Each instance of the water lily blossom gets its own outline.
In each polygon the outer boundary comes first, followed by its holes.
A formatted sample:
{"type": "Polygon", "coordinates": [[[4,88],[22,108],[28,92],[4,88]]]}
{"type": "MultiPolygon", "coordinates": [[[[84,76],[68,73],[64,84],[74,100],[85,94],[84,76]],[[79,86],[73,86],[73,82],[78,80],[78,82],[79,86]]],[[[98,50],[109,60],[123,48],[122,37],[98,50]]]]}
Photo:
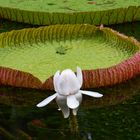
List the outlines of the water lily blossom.
{"type": "Polygon", "coordinates": [[[60,71],[57,71],[54,76],[53,79],[54,88],[56,93],[51,96],[50,96],[38,104],[37,103],[37,107],[43,107],[49,103],[55,98],[58,105],[60,111],[61,110],[64,116],[64,118],[68,118],[70,114],[70,109],[72,109],[73,115],[77,115],[77,112],[80,104],[82,100],[82,94],[87,95],[89,96],[98,98],[103,96],[103,95],[97,92],[88,91],[80,90],[81,87],[83,83],[83,77],[82,73],[81,68],[77,67],[77,70],[76,75],[71,69],[67,69],[63,71],[60,74],[60,71]]]}

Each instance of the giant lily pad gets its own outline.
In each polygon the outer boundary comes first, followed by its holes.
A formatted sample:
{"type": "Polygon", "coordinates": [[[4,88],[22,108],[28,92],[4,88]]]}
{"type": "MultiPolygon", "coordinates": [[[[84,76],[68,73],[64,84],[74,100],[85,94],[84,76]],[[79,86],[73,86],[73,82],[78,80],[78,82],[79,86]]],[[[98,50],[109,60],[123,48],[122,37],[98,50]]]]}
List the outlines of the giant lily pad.
{"type": "Polygon", "coordinates": [[[36,88],[47,89],[53,89],[52,77],[57,70],[63,70],[67,68],[70,68],[75,71],[77,66],[81,67],[83,71],[84,81],[83,88],[89,88],[105,86],[116,84],[131,78],[140,72],[140,49],[139,51],[140,44],[135,39],[131,37],[127,37],[115,31],[108,28],[101,27],[97,27],[90,25],[55,25],[53,26],[36,28],[25,29],[3,33],[0,34],[0,83],[6,85],[10,85],[20,87],[36,88]]]}
{"type": "Polygon", "coordinates": [[[113,24],[118,23],[129,22],[133,21],[140,20],[140,1],[138,0],[127,0],[98,0],[94,1],[90,0],[51,0],[51,2],[44,0],[0,0],[0,17],[20,22],[23,22],[33,24],[43,25],[60,24],[64,24],[87,23],[99,25],[100,24],[113,24]]]}

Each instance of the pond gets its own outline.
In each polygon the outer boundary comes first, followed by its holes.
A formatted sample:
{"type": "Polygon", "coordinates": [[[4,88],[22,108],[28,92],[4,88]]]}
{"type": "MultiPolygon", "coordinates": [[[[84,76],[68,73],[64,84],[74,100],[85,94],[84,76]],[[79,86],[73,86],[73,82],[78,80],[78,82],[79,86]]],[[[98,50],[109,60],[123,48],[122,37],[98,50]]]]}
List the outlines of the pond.
{"type": "MultiPolygon", "coordinates": [[[[138,75],[132,79],[121,84],[115,86],[103,88],[98,88],[93,90],[104,94],[103,98],[95,99],[83,96],[83,102],[81,105],[77,116],[75,117],[71,115],[69,119],[64,119],[61,112],[57,110],[57,106],[55,102],[50,103],[50,104],[43,108],[37,108],[36,104],[49,95],[53,94],[53,92],[47,91],[43,91],[28,89],[16,88],[0,86],[0,139],[5,140],[14,140],[18,139],[25,140],[55,140],[53,139],[62,140],[113,140],[139,140],[140,138],[140,99],[140,76],[138,75]]],[[[140,22],[135,22],[133,23],[129,23],[114,25],[110,26],[110,27],[127,35],[133,36],[140,41],[140,27],[139,29],[140,22]]],[[[0,32],[9,31],[15,29],[19,29],[27,27],[34,27],[27,24],[22,24],[14,22],[3,20],[0,24],[0,32]]]]}

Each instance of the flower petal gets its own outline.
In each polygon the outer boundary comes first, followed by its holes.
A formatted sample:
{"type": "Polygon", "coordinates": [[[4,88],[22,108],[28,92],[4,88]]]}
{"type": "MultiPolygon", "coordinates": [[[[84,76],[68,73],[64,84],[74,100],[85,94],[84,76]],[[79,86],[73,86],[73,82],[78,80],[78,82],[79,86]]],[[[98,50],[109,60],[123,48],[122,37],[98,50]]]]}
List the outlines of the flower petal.
{"type": "Polygon", "coordinates": [[[82,86],[83,82],[83,78],[82,71],[80,67],[77,67],[77,78],[81,86],[82,86]]]}
{"type": "MultiPolygon", "coordinates": [[[[75,94],[76,99],[79,101],[79,105],[82,101],[82,96],[81,92],[79,92],[75,94]]],[[[72,110],[73,114],[73,115],[77,115],[77,110],[78,112],[79,107],[76,108],[72,110]]]]}
{"type": "Polygon", "coordinates": [[[79,105],[82,101],[82,96],[81,92],[79,92],[75,94],[76,99],[79,101],[79,105]]]}
{"type": "Polygon", "coordinates": [[[70,110],[67,105],[66,100],[66,96],[63,96],[59,94],[58,95],[56,98],[56,101],[60,110],[61,110],[64,116],[64,118],[68,118],[70,114],[70,110]]]}
{"type": "Polygon", "coordinates": [[[66,80],[61,76],[59,78],[58,85],[59,93],[63,95],[68,95],[69,93],[69,88],[66,80]]]}
{"type": "Polygon", "coordinates": [[[56,92],[54,95],[50,96],[49,97],[45,99],[41,102],[38,104],[37,103],[37,107],[43,107],[49,103],[54,99],[55,99],[58,94],[56,92]]]}
{"type": "Polygon", "coordinates": [[[80,90],[81,93],[92,97],[96,97],[99,98],[103,96],[103,95],[97,92],[87,91],[80,90]]]}
{"type": "Polygon", "coordinates": [[[58,86],[60,93],[60,94],[65,95],[73,94],[77,93],[80,88],[80,84],[75,74],[72,70],[68,69],[67,69],[63,71],[62,72],[59,78],[59,82],[58,86]]]}
{"type": "Polygon", "coordinates": [[[53,82],[55,91],[59,93],[58,84],[59,79],[60,75],[60,71],[57,71],[54,76],[53,78],[53,82]]]}
{"type": "Polygon", "coordinates": [[[71,95],[67,96],[67,103],[68,107],[72,109],[76,109],[79,105],[79,101],[76,99],[75,95],[71,95]]]}

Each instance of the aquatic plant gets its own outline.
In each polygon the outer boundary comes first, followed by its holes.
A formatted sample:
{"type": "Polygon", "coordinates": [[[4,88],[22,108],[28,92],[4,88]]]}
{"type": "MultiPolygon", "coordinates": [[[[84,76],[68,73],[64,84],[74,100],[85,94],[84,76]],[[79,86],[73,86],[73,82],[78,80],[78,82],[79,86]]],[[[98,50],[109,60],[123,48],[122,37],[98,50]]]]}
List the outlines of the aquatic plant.
{"type": "MultiPolygon", "coordinates": [[[[31,10],[19,8],[8,6],[10,7],[0,6],[0,18],[4,18],[17,21],[24,22],[32,24],[44,25],[57,24],[57,23],[62,24],[68,23],[72,24],[79,23],[102,24],[107,24],[105,25],[131,21],[135,21],[140,19],[140,7],[138,2],[137,4],[137,0],[133,3],[127,1],[128,5],[121,6],[121,8],[117,7],[113,8],[117,1],[105,0],[102,2],[99,0],[98,2],[88,1],[87,4],[91,6],[96,6],[100,9],[102,6],[103,11],[99,10],[95,11],[87,11],[86,12],[84,8],[83,11],[79,11],[73,7],[63,6],[60,9],[65,11],[62,13],[57,13],[41,11],[36,11],[30,9],[30,5],[26,2],[26,6],[31,10]],[[103,9],[103,7],[108,7],[108,9],[103,9]]],[[[85,81],[82,88],[89,88],[105,86],[117,84],[127,80],[133,77],[138,74],[140,69],[139,52],[139,44],[134,38],[128,37],[112,30],[108,30],[101,26],[99,30],[93,31],[96,35],[92,39],[97,36],[103,41],[109,41],[109,44],[105,43],[107,46],[112,45],[119,49],[117,49],[119,55],[112,65],[111,63],[107,66],[103,67],[95,65],[89,66],[89,68],[86,68],[82,65],[84,68],[82,72],[85,81]],[[106,32],[114,32],[114,34],[109,34],[106,32]],[[120,59],[119,63],[117,59],[121,56],[121,61],[120,59]],[[95,83],[91,82],[95,79],[95,83]],[[111,37],[115,34],[114,38],[111,37]],[[109,38],[114,40],[110,41],[109,38]]],[[[2,61],[8,51],[8,53],[14,51],[8,46],[21,47],[25,50],[27,49],[22,46],[30,46],[36,49],[35,44],[39,47],[41,43],[50,44],[45,40],[49,40],[52,45],[58,44],[55,48],[55,54],[65,57],[73,48],[72,43],[65,44],[57,43],[55,42],[64,40],[64,42],[76,40],[80,37],[86,40],[85,36],[91,36],[83,34],[78,35],[81,29],[79,27],[78,31],[73,28],[71,32],[70,30],[70,36],[66,34],[60,31],[60,37],[56,35],[58,30],[57,29],[53,32],[50,28],[48,34],[51,34],[48,38],[43,35],[38,38],[34,40],[38,34],[35,30],[27,32],[22,36],[19,32],[12,33],[6,40],[5,38],[9,33],[1,37],[2,43],[1,47],[9,47],[7,50],[2,48],[0,53],[5,55],[1,57],[2,61]],[[75,32],[76,30],[77,34],[73,33],[75,32]],[[9,37],[13,35],[13,38],[9,37]],[[30,38],[31,36],[31,40],[27,40],[30,38]],[[24,39],[29,41],[23,41],[24,39]],[[74,39],[72,36],[74,34],[74,39]],[[43,43],[46,41],[48,43],[43,43]],[[4,45],[7,43],[9,45],[4,45]],[[66,39],[64,36],[66,35],[66,39]],[[10,41],[12,42],[10,45],[10,41]]],[[[49,89],[53,90],[53,78],[54,71],[51,73],[45,75],[44,82],[41,77],[35,74],[30,71],[23,69],[17,67],[11,66],[6,67],[2,65],[0,68],[0,84],[9,85],[20,87],[43,89],[49,89]]],[[[2,138],[9,139],[30,139],[42,136],[44,139],[44,135],[50,137],[45,133],[49,131],[49,126],[46,121],[38,119],[34,119],[27,124],[25,121],[29,120],[23,117],[21,112],[22,115],[13,121],[11,116],[10,121],[4,118],[1,119],[2,125],[6,122],[8,125],[8,128],[12,124],[17,124],[16,120],[23,121],[22,119],[24,118],[24,123],[28,125],[30,129],[29,135],[25,129],[20,128],[16,129],[16,133],[4,127],[0,127],[0,133],[2,136],[2,138]],[[34,131],[34,136],[29,136],[33,134],[34,131]],[[41,132],[45,131],[44,134],[41,132]]],[[[19,87],[18,91],[14,91],[11,95],[10,89],[7,93],[6,89],[1,94],[0,103],[5,104],[11,105],[26,106],[33,105],[41,98],[43,98],[47,95],[40,93],[43,91],[34,91],[40,94],[35,94],[31,92],[24,92],[28,90],[26,90],[21,94],[21,90],[19,87]]],[[[135,95],[134,89],[136,89],[138,82],[133,83],[133,86],[125,83],[124,86],[119,85],[120,87],[124,87],[128,86],[129,90],[124,88],[124,89],[118,91],[110,89],[110,95],[98,101],[94,100],[88,100],[83,104],[88,108],[93,108],[99,106],[110,105],[119,103],[135,95]],[[117,96],[113,94],[117,92],[117,96]]],[[[129,120],[120,118],[120,121],[116,115],[116,119],[114,119],[115,113],[120,115],[121,117],[120,110],[110,114],[110,107],[107,111],[103,108],[101,112],[94,110],[94,114],[88,114],[84,109],[84,113],[87,113],[90,118],[92,116],[91,120],[98,118],[97,114],[101,114],[101,118],[105,126],[117,128],[118,124],[113,126],[113,121],[109,124],[106,120],[102,118],[109,118],[110,120],[118,120],[123,123],[126,124],[137,124],[137,118],[132,115],[129,120]]],[[[140,138],[137,130],[137,125],[131,128],[127,125],[126,129],[118,128],[119,132],[122,132],[125,137],[129,136],[130,139],[140,138]],[[131,134],[133,131],[133,135],[131,134]]],[[[96,130],[99,125],[99,131],[101,127],[102,128],[99,134],[105,134],[101,132],[111,132],[100,126],[97,121],[97,126],[92,126],[92,130],[96,130]]],[[[72,131],[76,128],[77,130],[77,122],[75,119],[71,127],[72,131]]],[[[135,110],[133,105],[133,109],[130,111],[131,108],[129,107],[130,114],[124,111],[124,116],[128,116],[135,110]]],[[[52,3],[47,3],[48,6],[56,6],[54,2],[52,3]]],[[[10,64],[12,59],[10,59],[6,56],[9,64],[10,64]]],[[[73,98],[74,103],[77,103],[77,98],[73,98]]],[[[82,121],[81,126],[85,127],[84,129],[90,129],[86,128],[82,121]]],[[[99,137],[96,131],[94,138],[99,137]]],[[[50,121],[51,126],[53,121],[53,120],[46,119],[50,121]]],[[[18,4],[25,1],[19,0],[18,4]]],[[[9,0],[13,3],[15,3],[15,0],[9,0]]],[[[38,117],[47,115],[40,115],[40,111],[38,117]]],[[[92,123],[89,120],[90,128],[92,123]]],[[[117,137],[119,140],[121,136],[118,135],[117,137]]],[[[87,47],[87,43],[82,43],[87,47]]],[[[54,124],[56,130],[56,120],[54,124]]],[[[136,102],[132,102],[131,104],[136,104],[136,102]]],[[[111,111],[112,112],[114,111],[114,106],[111,111]]],[[[62,66],[61,70],[65,69],[62,66]]],[[[69,1],[62,1],[66,3],[69,1]]],[[[61,124],[63,123],[58,119],[61,124]]],[[[21,59],[17,59],[17,63],[18,61],[21,59]]],[[[55,116],[54,114],[49,116],[55,116]]],[[[53,7],[52,9],[57,10],[53,7]]],[[[46,33],[42,30],[45,35],[46,33]]],[[[72,69],[75,65],[71,67],[72,69]]],[[[63,127],[64,132],[65,127],[63,127]]],[[[7,2],[8,0],[3,1],[7,2]]],[[[7,109],[4,110],[7,112],[7,109]]],[[[36,113],[34,116],[36,117],[36,113]]]]}
{"type": "Polygon", "coordinates": [[[107,0],[89,1],[85,0],[76,0],[78,1],[72,0],[68,1],[56,0],[52,2],[36,0],[37,1],[9,0],[0,0],[0,17],[5,19],[9,19],[9,20],[27,23],[41,25],[65,24],[77,24],[75,23],[82,24],[87,23],[96,25],[105,24],[105,25],[121,23],[128,22],[136,21],[140,20],[140,5],[139,0],[127,0],[127,2],[124,0],[115,0],[111,1],[107,0]]]}
{"type": "Polygon", "coordinates": [[[82,94],[88,95],[89,96],[98,98],[103,96],[103,95],[96,92],[86,91],[80,90],[81,87],[83,83],[83,78],[81,69],[78,67],[77,66],[77,71],[76,76],[72,70],[68,69],[64,70],[60,75],[60,71],[57,71],[54,76],[53,78],[54,88],[56,93],[54,95],[50,96],[38,104],[37,103],[37,107],[43,107],[49,103],[54,99],[56,99],[56,101],[60,110],[62,110],[64,117],[64,118],[68,118],[70,113],[70,109],[72,109],[73,113],[73,115],[77,115],[77,113],[79,106],[82,101],[82,94]]]}
{"type": "Polygon", "coordinates": [[[73,70],[78,64],[82,69],[83,76],[84,82],[82,88],[90,88],[106,86],[117,84],[127,80],[140,73],[140,65],[139,67],[140,60],[140,43],[135,39],[131,37],[128,37],[113,30],[108,28],[102,27],[96,27],[92,25],[86,25],[57,25],[46,27],[24,29],[22,30],[8,32],[0,34],[0,57],[3,61],[0,62],[0,83],[4,85],[9,85],[17,87],[21,87],[41,89],[45,89],[54,90],[52,78],[57,69],[63,70],[69,68],[73,70]]]}

